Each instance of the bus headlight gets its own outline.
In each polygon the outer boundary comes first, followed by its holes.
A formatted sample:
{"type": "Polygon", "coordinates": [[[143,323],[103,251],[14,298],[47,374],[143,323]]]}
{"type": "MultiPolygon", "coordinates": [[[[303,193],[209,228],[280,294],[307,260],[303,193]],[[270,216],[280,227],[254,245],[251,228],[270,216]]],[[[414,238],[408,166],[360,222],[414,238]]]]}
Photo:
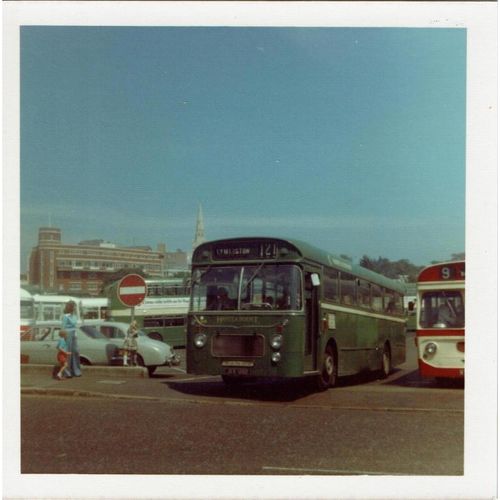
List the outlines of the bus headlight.
{"type": "Polygon", "coordinates": [[[193,341],[195,346],[198,348],[201,348],[205,346],[207,341],[207,335],[204,333],[200,333],[196,334],[193,341]]]}
{"type": "Polygon", "coordinates": [[[281,359],[281,353],[277,352],[273,352],[271,356],[271,359],[273,363],[278,363],[281,359]]]}
{"type": "Polygon", "coordinates": [[[426,343],[424,350],[426,355],[433,355],[435,354],[437,350],[437,346],[435,343],[431,342],[427,344],[426,343]]]}
{"type": "Polygon", "coordinates": [[[283,336],[280,334],[274,334],[276,335],[272,335],[270,339],[270,344],[272,348],[277,350],[281,348],[283,341],[283,336]]]}

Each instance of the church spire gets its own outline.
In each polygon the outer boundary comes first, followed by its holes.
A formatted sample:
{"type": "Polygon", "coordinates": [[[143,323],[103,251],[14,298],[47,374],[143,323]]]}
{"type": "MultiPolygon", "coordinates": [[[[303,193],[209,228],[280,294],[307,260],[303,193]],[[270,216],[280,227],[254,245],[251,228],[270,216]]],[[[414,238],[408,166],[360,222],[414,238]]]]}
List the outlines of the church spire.
{"type": "Polygon", "coordinates": [[[201,204],[199,205],[195,234],[195,238],[193,242],[193,250],[205,240],[204,226],[202,209],[201,204]]]}

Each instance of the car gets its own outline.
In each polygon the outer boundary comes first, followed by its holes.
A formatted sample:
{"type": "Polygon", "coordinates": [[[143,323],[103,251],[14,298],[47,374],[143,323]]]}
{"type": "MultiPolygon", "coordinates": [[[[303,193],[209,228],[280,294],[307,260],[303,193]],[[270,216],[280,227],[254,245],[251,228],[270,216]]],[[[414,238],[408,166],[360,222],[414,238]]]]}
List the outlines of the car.
{"type": "MultiPolygon", "coordinates": [[[[138,345],[137,356],[137,363],[141,366],[146,367],[150,376],[152,375],[158,366],[176,366],[180,364],[180,357],[169,344],[148,337],[146,333],[139,329],[137,341],[138,345]]],[[[96,325],[100,332],[114,344],[119,348],[123,346],[129,325],[122,322],[102,321],[96,325]]]]}
{"type": "MultiPolygon", "coordinates": [[[[57,349],[56,347],[59,340],[59,333],[62,328],[60,323],[35,325],[21,335],[21,357],[25,359],[28,364],[56,364],[57,349]]],[[[80,363],[83,365],[109,365],[114,363],[117,359],[121,359],[118,347],[97,330],[95,326],[87,325],[78,325],[76,331],[80,353],[80,363]]]]}

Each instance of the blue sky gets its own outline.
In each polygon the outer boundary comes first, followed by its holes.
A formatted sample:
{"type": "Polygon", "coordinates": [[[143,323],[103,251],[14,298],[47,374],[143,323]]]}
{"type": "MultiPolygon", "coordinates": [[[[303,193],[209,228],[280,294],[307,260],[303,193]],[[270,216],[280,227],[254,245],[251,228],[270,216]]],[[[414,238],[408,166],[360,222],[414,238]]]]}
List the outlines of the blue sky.
{"type": "Polygon", "coordinates": [[[198,204],[202,204],[207,239],[246,235],[275,235],[302,239],[327,250],[359,258],[363,255],[409,260],[417,265],[444,259],[465,249],[465,129],[466,29],[334,28],[223,28],[27,27],[21,29],[21,268],[25,270],[28,253],[36,243],[38,227],[51,224],[62,229],[63,242],[72,243],[99,237],[123,245],[151,245],[166,241],[169,250],[192,248],[198,204]]]}

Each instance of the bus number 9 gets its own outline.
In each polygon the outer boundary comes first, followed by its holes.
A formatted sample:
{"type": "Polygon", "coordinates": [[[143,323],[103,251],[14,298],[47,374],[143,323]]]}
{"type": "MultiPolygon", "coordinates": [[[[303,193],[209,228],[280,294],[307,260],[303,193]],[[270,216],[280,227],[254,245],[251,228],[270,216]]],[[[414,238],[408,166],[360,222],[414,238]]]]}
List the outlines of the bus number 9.
{"type": "Polygon", "coordinates": [[[451,271],[449,267],[443,267],[441,271],[441,273],[442,279],[446,280],[451,278],[451,271]]]}

